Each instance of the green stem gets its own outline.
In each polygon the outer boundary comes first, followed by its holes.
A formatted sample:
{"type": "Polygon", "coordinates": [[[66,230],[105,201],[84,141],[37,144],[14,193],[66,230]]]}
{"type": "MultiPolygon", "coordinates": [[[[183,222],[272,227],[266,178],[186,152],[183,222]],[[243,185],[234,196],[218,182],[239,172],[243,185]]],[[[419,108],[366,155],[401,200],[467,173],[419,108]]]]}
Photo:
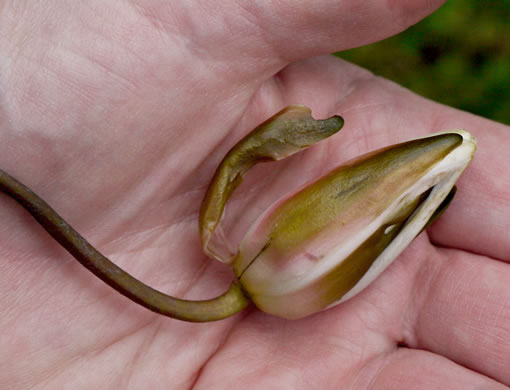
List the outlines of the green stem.
{"type": "Polygon", "coordinates": [[[317,120],[312,117],[311,110],[307,107],[299,105],[293,105],[287,107],[252,130],[231,149],[219,165],[203,199],[199,216],[199,228],[202,247],[206,254],[223,262],[230,262],[235,254],[230,252],[224,238],[217,241],[212,239],[223,214],[225,206],[233,192],[241,183],[244,176],[256,163],[281,160],[331,136],[336,133],[343,127],[344,121],[340,116],[336,115],[324,120],[317,120]]]}
{"type": "Polygon", "coordinates": [[[125,296],[152,311],[177,319],[193,322],[203,322],[219,320],[233,315],[248,306],[251,301],[246,298],[238,284],[233,282],[228,290],[222,295],[212,299],[200,301],[192,301],[175,298],[160,292],[146,285],[121,269],[100,253],[77,232],[42,199],[30,189],[6,173],[0,170],[0,190],[15,200],[30,213],[45,230],[85,267],[106,283],[125,296]]]}

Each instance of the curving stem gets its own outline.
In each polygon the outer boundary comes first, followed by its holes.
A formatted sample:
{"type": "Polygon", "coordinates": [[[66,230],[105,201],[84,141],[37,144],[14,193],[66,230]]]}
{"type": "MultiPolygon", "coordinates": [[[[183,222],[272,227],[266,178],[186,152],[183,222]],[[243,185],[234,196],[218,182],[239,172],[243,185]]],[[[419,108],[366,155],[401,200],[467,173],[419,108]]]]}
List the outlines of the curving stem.
{"type": "Polygon", "coordinates": [[[193,322],[205,322],[219,320],[233,315],[248,306],[251,302],[243,293],[239,285],[233,282],[228,290],[222,295],[212,299],[200,301],[192,301],[175,298],[149,287],[117,266],[99,252],[75,230],[54,210],[41,198],[26,186],[5,172],[0,170],[0,190],[15,200],[31,214],[48,233],[85,267],[110,286],[128,298],[153,311],[173,318],[193,322]]]}
{"type": "Polygon", "coordinates": [[[204,197],[201,207],[199,218],[199,227],[201,242],[204,252],[210,256],[225,263],[231,263],[235,255],[229,248],[229,243],[223,235],[219,225],[226,204],[233,192],[240,184],[244,176],[256,163],[281,160],[337,133],[343,126],[344,122],[343,118],[337,115],[323,120],[317,120],[312,117],[310,108],[302,105],[291,105],[282,110],[264,122],[249,133],[232,148],[224,158],[217,169],[204,197]]]}

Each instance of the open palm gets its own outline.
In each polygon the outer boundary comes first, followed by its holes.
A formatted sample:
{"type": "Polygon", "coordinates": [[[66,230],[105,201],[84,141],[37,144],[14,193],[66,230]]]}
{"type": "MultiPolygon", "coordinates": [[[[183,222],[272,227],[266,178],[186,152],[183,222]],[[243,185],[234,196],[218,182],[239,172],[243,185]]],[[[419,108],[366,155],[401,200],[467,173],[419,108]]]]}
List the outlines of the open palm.
{"type": "Polygon", "coordinates": [[[307,104],[318,118],[340,113],[347,123],[343,131],[328,140],[282,162],[256,168],[235,194],[227,221],[232,240],[237,242],[255,217],[278,196],[360,153],[432,132],[452,128],[466,128],[478,138],[480,150],[458,185],[458,196],[443,217],[416,240],[390,268],[360,295],[332,309],[298,321],[282,321],[251,308],[229,319],[207,324],[191,324],[159,316],[132,303],[92,276],[40,229],[26,212],[2,195],[0,204],[0,389],[88,389],[93,388],[148,389],[503,389],[510,384],[510,267],[505,261],[510,261],[510,128],[428,101],[337,58],[316,56],[385,38],[419,20],[441,2],[424,1],[346,1],[200,2],[143,0],[78,2],[70,0],[39,2],[6,1],[0,9],[0,167],[30,186],[113,261],[148,284],[175,296],[196,299],[210,298],[225,290],[232,277],[231,269],[203,256],[198,239],[197,214],[204,192],[216,166],[228,149],[255,125],[288,104],[307,104]]]}

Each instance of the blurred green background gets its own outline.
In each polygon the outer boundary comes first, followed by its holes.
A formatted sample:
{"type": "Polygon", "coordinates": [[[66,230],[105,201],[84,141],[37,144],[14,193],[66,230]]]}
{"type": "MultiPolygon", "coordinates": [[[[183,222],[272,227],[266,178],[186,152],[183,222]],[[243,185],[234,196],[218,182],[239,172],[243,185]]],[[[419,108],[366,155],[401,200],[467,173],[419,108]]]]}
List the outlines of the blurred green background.
{"type": "Polygon", "coordinates": [[[427,18],[399,35],[371,45],[338,53],[340,57],[364,67],[379,75],[392,80],[428,98],[510,125],[510,0],[449,0],[444,6],[427,18]]]}

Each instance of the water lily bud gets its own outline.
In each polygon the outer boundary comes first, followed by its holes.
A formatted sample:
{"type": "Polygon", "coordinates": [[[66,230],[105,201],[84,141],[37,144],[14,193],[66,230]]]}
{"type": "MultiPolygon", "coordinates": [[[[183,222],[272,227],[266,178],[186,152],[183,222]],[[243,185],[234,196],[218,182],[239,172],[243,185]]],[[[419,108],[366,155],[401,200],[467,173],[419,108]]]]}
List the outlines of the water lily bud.
{"type": "Polygon", "coordinates": [[[380,274],[422,230],[430,219],[445,207],[445,200],[462,172],[471,160],[476,147],[474,138],[466,131],[451,131],[394,145],[360,157],[335,169],[323,177],[278,201],[262,214],[243,239],[234,262],[234,269],[244,291],[260,310],[282,317],[292,319],[299,318],[335,305],[357,294],[380,274]]]}
{"type": "Polygon", "coordinates": [[[309,108],[302,106],[289,106],[258,126],[232,148],[221,162],[205,194],[199,217],[199,228],[201,243],[205,253],[225,263],[233,265],[237,278],[225,293],[210,299],[196,301],[177,298],[151,288],[117,266],[97,250],[49,205],[28,187],[0,169],[0,191],[13,199],[28,211],[44,229],[87,269],[126,297],[155,312],[177,319],[196,322],[216,321],[233,315],[253,303],[263,311],[289,319],[300,318],[337,304],[357,294],[380,274],[420,232],[446,209],[455,192],[454,184],[473,157],[476,142],[469,133],[459,130],[445,132],[395,145],[364,155],[335,169],[323,177],[278,201],[260,216],[241,242],[239,250],[234,250],[222,232],[220,223],[226,203],[248,170],[256,163],[282,159],[334,134],[343,127],[343,119],[336,115],[324,120],[313,119],[309,108]]]}

